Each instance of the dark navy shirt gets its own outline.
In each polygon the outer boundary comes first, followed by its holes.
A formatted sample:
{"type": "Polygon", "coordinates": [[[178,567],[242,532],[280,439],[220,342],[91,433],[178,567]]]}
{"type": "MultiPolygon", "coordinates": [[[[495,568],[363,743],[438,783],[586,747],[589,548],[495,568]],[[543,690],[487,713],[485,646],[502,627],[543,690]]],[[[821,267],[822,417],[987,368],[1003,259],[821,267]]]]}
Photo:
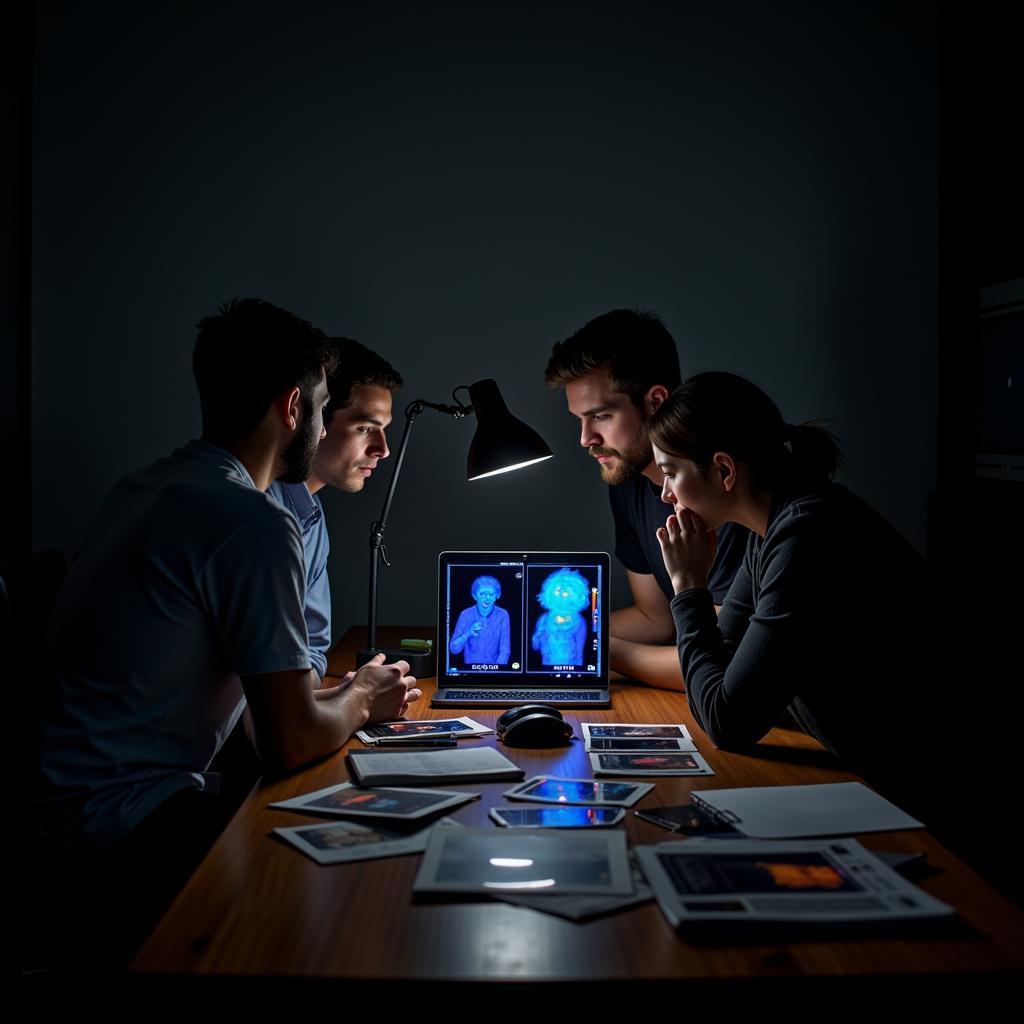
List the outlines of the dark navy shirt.
{"type": "MultiPolygon", "coordinates": [[[[615,555],[626,569],[641,574],[653,574],[670,603],[675,592],[664,564],[656,532],[663,525],[671,510],[669,505],[661,501],[661,490],[646,477],[640,474],[625,482],[608,488],[616,530],[615,555]]],[[[736,574],[742,564],[749,534],[746,528],[734,523],[726,523],[716,531],[719,547],[709,576],[708,587],[716,604],[722,604],[736,574]]]]}

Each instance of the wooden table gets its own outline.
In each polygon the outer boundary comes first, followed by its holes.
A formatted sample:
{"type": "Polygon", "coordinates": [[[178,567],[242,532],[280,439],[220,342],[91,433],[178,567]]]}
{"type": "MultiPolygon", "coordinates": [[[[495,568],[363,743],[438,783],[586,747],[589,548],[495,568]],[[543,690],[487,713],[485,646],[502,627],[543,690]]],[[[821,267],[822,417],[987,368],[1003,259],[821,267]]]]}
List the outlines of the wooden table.
{"type": "MultiPolygon", "coordinates": [[[[268,835],[273,827],[313,823],[312,817],[267,808],[268,804],[348,779],[342,753],[290,777],[258,784],[134,960],[135,979],[236,978],[317,979],[350,988],[400,982],[410,991],[458,979],[462,995],[483,982],[490,993],[516,981],[586,983],[605,988],[644,980],[648,993],[683,984],[687,995],[765,993],[801,978],[804,993],[827,978],[830,995],[842,987],[846,998],[875,992],[880,984],[898,982],[933,995],[984,979],[985,992],[998,980],[1008,981],[1024,967],[1024,915],[929,835],[920,831],[867,835],[863,844],[879,850],[925,850],[934,872],[918,884],[958,910],[959,922],[910,937],[876,933],[873,937],[695,945],[675,935],[654,903],[583,924],[499,902],[414,903],[411,888],[421,857],[409,856],[324,867],[268,835]]],[[[683,695],[613,683],[611,710],[565,713],[569,720],[685,722],[716,776],[661,779],[638,807],[685,803],[692,788],[846,781],[852,779],[810,737],[775,728],[751,757],[716,751],[694,722],[683,695]]],[[[591,776],[582,741],[565,750],[505,750],[530,775],[543,772],[580,777],[591,776]]],[[[509,782],[445,787],[483,793],[482,797],[452,814],[465,825],[482,826],[509,782]]],[[[627,813],[626,829],[633,844],[663,841],[668,833],[627,813]]],[[[352,667],[361,633],[351,630],[330,658],[332,673],[352,667]]],[[[408,712],[411,718],[448,716],[428,706],[434,680],[427,680],[423,698],[408,712]]],[[[491,726],[500,712],[472,710],[472,717],[491,726]]],[[[405,627],[393,637],[427,634],[405,627]]],[[[493,735],[474,742],[497,743],[493,735]]]]}

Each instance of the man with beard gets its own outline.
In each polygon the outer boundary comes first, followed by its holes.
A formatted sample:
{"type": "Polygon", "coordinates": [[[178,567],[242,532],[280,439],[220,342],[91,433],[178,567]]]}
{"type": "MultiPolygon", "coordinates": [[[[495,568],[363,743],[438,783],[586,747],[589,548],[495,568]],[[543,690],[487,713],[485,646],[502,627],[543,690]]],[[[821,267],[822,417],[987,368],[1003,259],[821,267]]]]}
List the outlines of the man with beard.
{"type": "Polygon", "coordinates": [[[231,302],[200,322],[193,358],[203,420],[202,438],[122,480],[106,498],[69,572],[51,618],[43,668],[46,698],[41,731],[41,791],[36,802],[39,853],[51,905],[37,915],[80,963],[123,964],[235,809],[210,763],[248,703],[260,756],[273,768],[289,770],[335,750],[366,722],[397,718],[419,694],[404,662],[384,666],[380,657],[362,668],[345,687],[322,688],[310,661],[303,614],[304,570],[301,538],[293,516],[265,493],[273,478],[300,483],[312,468],[329,394],[324,371],[334,370],[334,356],[320,329],[260,299],[231,302]]]}
{"type": "Polygon", "coordinates": [[[330,544],[319,493],[326,485],[348,493],[360,492],[380,460],[390,455],[384,431],[392,420],[392,394],[402,386],[402,378],[387,361],[359,342],[343,338],[327,339],[336,361],[335,369],[328,374],[327,383],[331,398],[323,414],[325,435],[318,448],[307,480],[292,482],[279,478],[270,485],[269,493],[293,514],[301,532],[306,568],[305,616],[311,664],[321,678],[327,673],[327,653],[331,645],[331,600],[327,564],[330,544]]]}
{"type": "MultiPolygon", "coordinates": [[[[662,476],[644,432],[645,421],[682,380],[675,342],[658,317],[650,313],[620,308],[593,319],[565,341],[555,344],[544,376],[549,386],[564,389],[570,413],[581,422],[580,444],[597,460],[603,480],[610,485],[610,497],[616,532],[615,555],[627,570],[634,605],[613,612],[610,619],[610,667],[621,674],[661,687],[678,690],[683,686],[675,643],[675,627],[669,605],[674,593],[661,554],[656,530],[664,525],[668,509],[661,501],[662,476]]],[[[717,531],[717,553],[708,584],[716,605],[720,606],[742,561],[749,531],[731,522],[717,531]]]]}

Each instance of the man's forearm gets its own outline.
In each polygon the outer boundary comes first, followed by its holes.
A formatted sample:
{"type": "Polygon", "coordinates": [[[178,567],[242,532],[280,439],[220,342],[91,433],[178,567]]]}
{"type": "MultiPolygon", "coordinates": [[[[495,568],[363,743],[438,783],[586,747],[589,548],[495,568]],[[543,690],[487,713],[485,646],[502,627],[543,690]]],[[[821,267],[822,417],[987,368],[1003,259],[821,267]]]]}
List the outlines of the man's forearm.
{"type": "Polygon", "coordinates": [[[611,641],[610,662],[611,669],[629,678],[644,682],[652,686],[678,692],[685,690],[676,646],[638,643],[613,637],[611,641]]]}
{"type": "Polygon", "coordinates": [[[289,771],[338,750],[368,719],[370,705],[364,692],[340,685],[316,687],[317,678],[314,670],[310,670],[305,687],[293,693],[292,700],[279,704],[264,701],[261,691],[252,692],[249,699],[257,749],[268,767],[289,771]]]}
{"type": "Polygon", "coordinates": [[[656,621],[645,614],[634,605],[611,612],[609,623],[610,636],[638,644],[651,645],[673,644],[675,640],[675,630],[670,618],[665,621],[656,621]]]}
{"type": "Polygon", "coordinates": [[[290,763],[285,763],[282,755],[282,767],[288,771],[338,750],[352,735],[369,720],[369,706],[361,693],[347,690],[331,699],[314,699],[313,704],[313,714],[309,729],[294,739],[290,745],[290,763]]]}

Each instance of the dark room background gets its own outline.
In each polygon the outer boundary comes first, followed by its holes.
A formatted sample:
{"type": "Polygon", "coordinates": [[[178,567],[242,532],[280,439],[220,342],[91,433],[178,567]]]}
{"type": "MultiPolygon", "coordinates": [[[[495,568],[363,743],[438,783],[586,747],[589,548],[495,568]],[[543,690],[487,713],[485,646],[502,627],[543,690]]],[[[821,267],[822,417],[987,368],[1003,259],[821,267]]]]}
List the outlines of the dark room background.
{"type": "MultiPolygon", "coordinates": [[[[460,547],[612,549],[606,492],[559,395],[545,390],[542,373],[552,344],[601,312],[626,305],[655,310],[677,338],[684,375],[715,367],[744,373],[773,394],[789,421],[830,417],[847,453],[844,481],[868,499],[924,553],[936,477],[937,329],[937,38],[931,6],[901,2],[774,3],[724,2],[632,3],[40,3],[35,11],[32,174],[32,546],[74,552],[102,496],[121,475],[199,434],[199,415],[189,364],[195,322],[231,296],[261,296],[384,353],[406,378],[395,411],[415,397],[447,402],[453,386],[495,376],[512,410],[543,433],[557,457],[521,473],[467,484],[464,460],[474,425],[425,413],[417,423],[386,536],[392,561],[381,583],[382,622],[432,622],[437,551],[460,547]]],[[[366,534],[382,502],[388,473],[377,473],[360,496],[324,493],[333,546],[330,565],[337,632],[365,618],[366,534]]],[[[621,573],[614,594],[621,604],[628,594],[621,573]]]]}

